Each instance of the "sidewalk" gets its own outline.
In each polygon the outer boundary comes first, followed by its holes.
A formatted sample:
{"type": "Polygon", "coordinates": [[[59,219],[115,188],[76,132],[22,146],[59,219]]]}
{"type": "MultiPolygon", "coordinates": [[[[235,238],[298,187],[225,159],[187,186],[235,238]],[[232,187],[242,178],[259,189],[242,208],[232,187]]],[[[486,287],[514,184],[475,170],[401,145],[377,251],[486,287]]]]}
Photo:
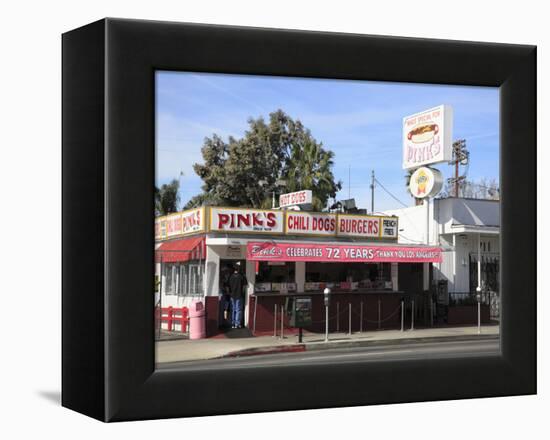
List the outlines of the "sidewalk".
{"type": "Polygon", "coordinates": [[[262,336],[246,338],[213,338],[197,340],[183,340],[161,341],[156,343],[156,363],[162,363],[211,359],[223,357],[242,356],[283,352],[291,352],[328,349],[383,344],[415,342],[427,342],[461,340],[476,338],[497,338],[499,334],[499,326],[495,325],[481,326],[481,335],[477,335],[477,326],[434,328],[402,331],[398,330],[391,330],[371,331],[351,334],[345,333],[333,333],[329,335],[329,343],[324,343],[324,334],[304,333],[303,343],[299,344],[297,335],[286,335],[283,339],[271,336],[262,336]]]}

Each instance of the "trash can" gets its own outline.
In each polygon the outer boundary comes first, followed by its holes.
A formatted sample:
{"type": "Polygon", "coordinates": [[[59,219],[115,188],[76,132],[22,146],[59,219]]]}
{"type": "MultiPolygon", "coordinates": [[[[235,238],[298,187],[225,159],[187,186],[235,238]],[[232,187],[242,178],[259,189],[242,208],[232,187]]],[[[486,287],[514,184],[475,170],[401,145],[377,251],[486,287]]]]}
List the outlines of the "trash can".
{"type": "Polygon", "coordinates": [[[205,309],[204,305],[201,301],[195,300],[191,304],[189,308],[189,339],[201,339],[206,337],[205,314],[205,309]]]}

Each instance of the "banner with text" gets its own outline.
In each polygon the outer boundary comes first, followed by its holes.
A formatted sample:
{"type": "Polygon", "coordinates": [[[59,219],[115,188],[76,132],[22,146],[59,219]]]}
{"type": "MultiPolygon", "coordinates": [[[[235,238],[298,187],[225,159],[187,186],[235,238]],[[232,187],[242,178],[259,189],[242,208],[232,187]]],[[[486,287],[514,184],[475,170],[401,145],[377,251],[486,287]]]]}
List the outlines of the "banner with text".
{"type": "Polygon", "coordinates": [[[442,250],[438,247],[385,246],[349,245],[316,244],[304,243],[287,243],[251,242],[247,245],[247,259],[254,261],[295,261],[318,262],[394,262],[417,263],[440,263],[442,259],[442,250]]]}
{"type": "Polygon", "coordinates": [[[176,213],[155,219],[155,239],[167,239],[205,231],[205,209],[203,207],[176,213]]]}

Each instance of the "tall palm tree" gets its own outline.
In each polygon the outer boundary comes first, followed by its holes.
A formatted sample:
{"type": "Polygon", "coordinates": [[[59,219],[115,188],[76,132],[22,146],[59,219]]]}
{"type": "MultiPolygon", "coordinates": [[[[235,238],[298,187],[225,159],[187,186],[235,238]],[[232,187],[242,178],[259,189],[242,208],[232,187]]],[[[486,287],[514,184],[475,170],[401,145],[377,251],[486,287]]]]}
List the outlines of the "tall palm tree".
{"type": "Polygon", "coordinates": [[[341,182],[334,182],[334,176],[332,171],[334,152],[325,150],[320,143],[317,143],[311,139],[305,139],[304,141],[293,145],[287,168],[286,175],[283,177],[286,182],[286,189],[290,192],[307,189],[312,190],[313,195],[312,200],[314,210],[321,210],[325,208],[329,197],[335,197],[336,193],[341,187],[341,182]]]}
{"type": "Polygon", "coordinates": [[[163,184],[160,188],[155,188],[155,211],[156,215],[165,215],[173,212],[177,212],[178,206],[180,200],[178,192],[179,188],[179,182],[177,179],[173,179],[169,184],[163,184]]]}

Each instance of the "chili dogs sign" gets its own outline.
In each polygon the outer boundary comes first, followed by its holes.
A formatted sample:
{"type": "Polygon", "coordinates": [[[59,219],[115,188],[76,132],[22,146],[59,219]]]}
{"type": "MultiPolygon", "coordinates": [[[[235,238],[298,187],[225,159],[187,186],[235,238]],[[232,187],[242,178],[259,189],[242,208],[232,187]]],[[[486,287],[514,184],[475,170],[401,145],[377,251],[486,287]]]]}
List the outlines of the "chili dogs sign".
{"type": "Polygon", "coordinates": [[[155,220],[155,239],[167,239],[179,236],[192,234],[205,231],[205,209],[203,207],[164,216],[155,220]]]}
{"type": "Polygon", "coordinates": [[[294,211],[288,211],[286,214],[286,233],[293,235],[331,236],[336,235],[337,223],[337,218],[336,214],[315,213],[294,211]]]}
{"type": "Polygon", "coordinates": [[[432,164],[442,162],[449,162],[452,158],[452,137],[453,115],[452,107],[446,105],[443,105],[403,118],[403,169],[408,169],[417,168],[423,165],[432,164]]]}
{"type": "Polygon", "coordinates": [[[247,259],[257,261],[297,261],[320,262],[379,262],[440,263],[442,259],[442,249],[437,247],[380,246],[344,245],[296,243],[249,242],[247,246],[247,259]]]}
{"type": "Polygon", "coordinates": [[[247,233],[284,234],[284,211],[229,208],[220,208],[212,207],[210,210],[210,225],[209,230],[215,232],[236,232],[247,233]]]}

